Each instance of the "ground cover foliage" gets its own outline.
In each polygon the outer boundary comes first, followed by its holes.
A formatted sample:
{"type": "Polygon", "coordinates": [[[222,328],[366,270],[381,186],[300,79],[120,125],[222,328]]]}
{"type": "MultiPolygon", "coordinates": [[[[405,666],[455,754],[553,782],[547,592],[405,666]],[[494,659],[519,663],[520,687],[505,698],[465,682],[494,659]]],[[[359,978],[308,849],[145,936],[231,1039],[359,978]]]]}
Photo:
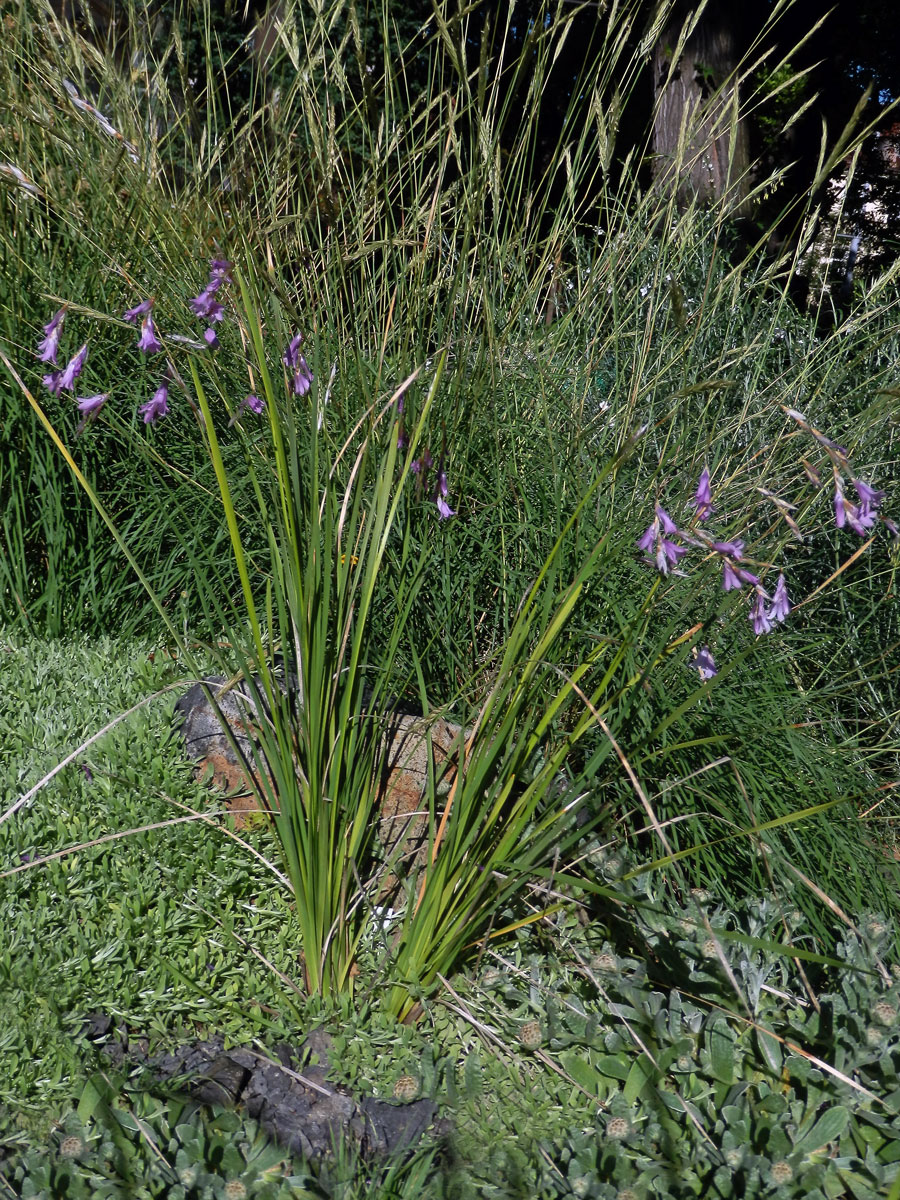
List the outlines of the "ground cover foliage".
{"type": "MultiPolygon", "coordinates": [[[[544,171],[534,176],[540,92],[567,21],[555,12],[520,61],[500,63],[500,37],[471,71],[464,18],[442,7],[404,60],[358,54],[352,5],[282,25],[272,72],[232,97],[209,84],[205,106],[186,107],[177,43],[131,20],[131,57],[23,3],[0,51],[4,121],[0,138],[0,344],[6,359],[0,436],[3,806],[4,1185],[15,1195],[325,1194],[734,1195],[880,1195],[897,1188],[897,874],[891,856],[897,762],[897,542],[874,509],[835,529],[834,479],[869,481],[896,519],[896,270],[865,284],[847,318],[828,327],[787,299],[791,265],[737,249],[726,196],[714,210],[679,210],[666,191],[642,192],[626,161],[608,188],[616,118],[655,26],[601,27],[596,60],[544,171]],[[81,1027],[99,1009],[160,1045],[213,1028],[239,1043],[323,1025],[339,1037],[342,1083],[389,1097],[409,1077],[449,1115],[453,1132],[376,1175],[347,1148],[335,1163],[285,1165],[239,1114],[204,1114],[132,1077],[101,1084],[81,1027]],[[174,693],[147,702],[40,787],[53,767],[106,724],[156,691],[209,670],[258,672],[273,823],[236,842],[190,775],[169,732],[174,693]],[[374,824],[380,751],[368,717],[396,700],[460,720],[463,770],[426,788],[430,865],[407,878],[385,935],[374,824]],[[77,390],[97,403],[80,411],[64,388],[47,391],[34,346],[62,305],[60,365],[89,344],[77,390]],[[795,611],[758,637],[746,589],[722,590],[722,560],[758,576],[770,599],[783,571],[795,611]],[[680,532],[637,549],[658,504],[680,532]],[[277,684],[276,663],[304,682],[299,714],[277,684]],[[169,412],[144,422],[140,411],[166,383],[169,412]],[[701,514],[696,487],[709,470],[714,511],[701,514]],[[165,352],[137,350],[156,328],[165,352]]],[[[810,216],[798,210],[797,262],[814,236],[810,216]]]]}

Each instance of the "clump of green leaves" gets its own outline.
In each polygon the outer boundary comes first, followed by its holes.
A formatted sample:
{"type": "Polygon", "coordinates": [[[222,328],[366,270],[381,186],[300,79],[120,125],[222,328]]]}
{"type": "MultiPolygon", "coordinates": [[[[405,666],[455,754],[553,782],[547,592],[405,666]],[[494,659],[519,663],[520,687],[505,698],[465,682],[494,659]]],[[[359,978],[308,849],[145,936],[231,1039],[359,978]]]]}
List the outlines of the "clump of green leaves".
{"type": "Polygon", "coordinates": [[[575,924],[562,936],[572,955],[561,970],[528,955],[497,959],[476,985],[479,1021],[513,1040],[525,1017],[544,1032],[542,1054],[599,1107],[592,1126],[542,1144],[538,1191],[558,1197],[666,1194],[671,1197],[765,1195],[874,1198],[900,1178],[900,973],[894,928],[877,914],[849,924],[835,959],[817,953],[801,913],[769,900],[730,911],[700,894],[674,910],[664,892],[618,884],[635,905],[632,923],[585,931],[575,924]]]}
{"type": "Polygon", "coordinates": [[[255,1121],[235,1111],[219,1108],[209,1111],[185,1097],[144,1092],[134,1083],[97,1074],[87,1082],[75,1108],[64,1116],[39,1140],[17,1131],[15,1122],[0,1122],[0,1179],[9,1194],[27,1200],[49,1197],[61,1200],[156,1200],[325,1200],[332,1195],[346,1200],[416,1194],[434,1164],[435,1148],[428,1143],[391,1159],[366,1163],[350,1148],[337,1144],[332,1158],[311,1165],[286,1151],[262,1132],[255,1121]]]}

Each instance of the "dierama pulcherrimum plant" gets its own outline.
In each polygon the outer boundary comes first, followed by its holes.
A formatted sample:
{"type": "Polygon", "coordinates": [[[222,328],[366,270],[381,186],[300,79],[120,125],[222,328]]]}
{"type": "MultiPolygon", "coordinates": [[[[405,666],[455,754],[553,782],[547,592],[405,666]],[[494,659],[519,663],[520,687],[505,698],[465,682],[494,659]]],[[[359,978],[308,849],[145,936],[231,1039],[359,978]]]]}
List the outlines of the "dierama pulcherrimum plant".
{"type": "MultiPolygon", "coordinates": [[[[154,390],[137,410],[147,426],[170,416],[174,388],[187,401],[198,420],[215,471],[243,596],[236,608],[222,601],[214,564],[198,572],[197,587],[207,609],[221,621],[234,658],[223,666],[231,676],[236,664],[247,680],[258,721],[257,788],[280,838],[288,880],[296,897],[306,984],[311,992],[350,990],[358,948],[374,898],[373,855],[383,751],[373,718],[383,708],[395,658],[423,574],[398,516],[427,496],[436,506],[438,522],[451,518],[446,445],[431,484],[425,479],[435,460],[421,443],[443,370],[443,355],[413,428],[404,426],[404,392],[416,375],[410,376],[384,404],[371,404],[335,454],[326,457],[329,435],[324,418],[327,401],[297,405],[312,392],[316,377],[301,349],[302,334],[291,333],[280,356],[285,386],[274,384],[255,292],[242,278],[238,295],[229,261],[213,259],[206,287],[188,303],[193,315],[209,325],[202,340],[158,331],[154,297],[141,298],[123,312],[124,322],[141,328],[135,348],[152,364],[158,355],[166,356],[154,390]],[[237,324],[243,337],[252,391],[229,410],[228,430],[246,416],[269,419],[270,457],[246,456],[263,526],[268,532],[268,555],[249,545],[237,512],[201,365],[213,369],[214,326],[237,324]],[[377,580],[390,544],[397,546],[403,564],[391,619],[380,618],[379,634],[388,641],[378,670],[369,627],[377,580]],[[187,387],[171,355],[183,345],[196,353],[187,362],[193,389],[187,387]],[[251,564],[268,558],[263,584],[253,578],[251,564]],[[389,429],[384,453],[379,452],[380,429],[389,429]],[[416,487],[403,487],[409,475],[416,487]]],[[[406,954],[402,980],[393,994],[398,1015],[411,1009],[410,992],[452,965],[447,953],[435,957],[430,977],[421,964],[438,937],[439,914],[430,888],[428,905],[418,905],[409,918],[416,949],[406,954]]],[[[30,398],[147,589],[190,666],[193,655],[99,501],[35,401],[30,398]]],[[[109,391],[72,399],[81,418],[77,433],[115,409],[109,391]]],[[[55,366],[68,309],[64,305],[45,327],[37,358],[55,366]]],[[[53,395],[72,390],[87,360],[87,341],[64,369],[43,380],[53,395]]],[[[471,921],[460,928],[466,944],[477,930],[471,921]]],[[[195,561],[202,565],[202,549],[189,546],[195,561]]]]}
{"type": "MultiPolygon", "coordinates": [[[[638,541],[638,546],[645,554],[645,561],[664,575],[685,573],[678,565],[692,546],[709,552],[721,562],[723,592],[752,590],[748,616],[757,637],[770,633],[790,615],[791,606],[784,572],[780,570],[771,596],[765,589],[759,576],[744,566],[746,539],[717,540],[701,526],[715,511],[709,468],[704,467],[690,504],[695,510],[695,525],[689,530],[681,529],[657,501],[654,518],[638,541]]],[[[900,534],[896,523],[878,512],[885,493],[852,475],[847,448],[819,432],[799,411],[782,406],[787,414],[824,449],[830,461],[835,486],[834,503],[836,529],[848,527],[863,537],[881,521],[895,538],[900,534]],[[845,475],[856,492],[857,502],[848,501],[845,493],[845,475]]],[[[712,651],[704,644],[692,663],[706,681],[718,673],[712,651]]],[[[802,535],[789,510],[796,507],[774,496],[768,489],[760,488],[761,492],[777,504],[793,533],[802,540],[802,535]]],[[[822,488],[821,474],[803,458],[802,462],[808,480],[816,488],[822,488]]]]}

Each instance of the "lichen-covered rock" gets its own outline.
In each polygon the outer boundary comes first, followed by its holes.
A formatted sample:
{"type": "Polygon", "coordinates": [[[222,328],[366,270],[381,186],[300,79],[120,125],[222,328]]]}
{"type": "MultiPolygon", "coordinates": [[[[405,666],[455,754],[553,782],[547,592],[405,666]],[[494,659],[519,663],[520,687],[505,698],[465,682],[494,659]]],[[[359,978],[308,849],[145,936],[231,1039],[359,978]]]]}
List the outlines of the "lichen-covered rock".
{"type": "MultiPolygon", "coordinates": [[[[449,792],[455,771],[452,761],[460,749],[461,726],[440,718],[430,719],[408,712],[395,712],[383,720],[383,768],[378,797],[379,820],[378,835],[386,861],[392,865],[385,886],[390,887],[396,874],[402,874],[423,861],[428,824],[425,803],[430,770],[438,780],[438,796],[449,792]]],[[[260,721],[250,688],[244,680],[230,681],[218,676],[204,679],[233,735],[234,746],[226,734],[220,717],[201,683],[196,684],[176,703],[175,714],[187,756],[195,762],[195,774],[226,792],[228,808],[239,827],[260,808],[251,781],[260,755],[255,733],[260,721]]],[[[286,684],[292,702],[300,703],[299,689],[291,677],[286,684]]]]}

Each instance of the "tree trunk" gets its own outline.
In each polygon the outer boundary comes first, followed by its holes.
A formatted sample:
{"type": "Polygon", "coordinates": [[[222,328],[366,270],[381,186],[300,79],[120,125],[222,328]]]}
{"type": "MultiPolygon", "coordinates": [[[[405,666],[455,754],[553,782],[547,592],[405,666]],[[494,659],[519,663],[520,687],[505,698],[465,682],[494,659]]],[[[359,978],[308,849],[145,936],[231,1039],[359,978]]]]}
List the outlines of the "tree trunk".
{"type": "Polygon", "coordinates": [[[664,186],[676,179],[680,205],[696,199],[702,202],[727,201],[736,216],[745,210],[749,183],[749,154],[746,127],[738,118],[737,82],[732,76],[740,57],[733,17],[710,4],[684,43],[675,62],[682,27],[680,22],[670,24],[659,40],[653,54],[655,105],[652,139],[654,180],[664,186]]]}

